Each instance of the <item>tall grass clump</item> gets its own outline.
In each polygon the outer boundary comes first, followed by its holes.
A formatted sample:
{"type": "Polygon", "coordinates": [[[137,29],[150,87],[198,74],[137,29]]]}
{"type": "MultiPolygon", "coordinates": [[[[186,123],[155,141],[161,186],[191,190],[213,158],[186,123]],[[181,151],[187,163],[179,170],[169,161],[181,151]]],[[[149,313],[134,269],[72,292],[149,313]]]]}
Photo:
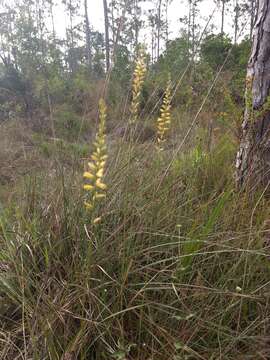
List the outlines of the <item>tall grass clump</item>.
{"type": "Polygon", "coordinates": [[[111,155],[110,171],[106,179],[108,186],[105,208],[107,215],[99,226],[90,227],[85,225],[89,216],[82,206],[83,193],[78,192],[82,169],[57,171],[49,177],[41,175],[21,189],[20,202],[14,200],[15,205],[0,212],[0,307],[0,358],[4,360],[15,359],[74,360],[102,359],[160,360],[175,359],[222,359],[226,360],[246,358],[261,359],[269,357],[268,324],[270,317],[268,286],[270,270],[263,223],[269,212],[269,203],[258,194],[255,200],[256,206],[243,196],[231,191],[231,174],[223,170],[223,188],[218,177],[214,177],[205,184],[205,180],[232,163],[226,146],[217,146],[208,158],[203,157],[196,166],[183,154],[173,162],[166,178],[161,162],[153,164],[156,149],[139,145],[131,154],[121,153],[114,168],[113,158],[118,154],[117,148],[111,155]],[[127,155],[133,160],[131,166],[126,167],[127,155]]]}

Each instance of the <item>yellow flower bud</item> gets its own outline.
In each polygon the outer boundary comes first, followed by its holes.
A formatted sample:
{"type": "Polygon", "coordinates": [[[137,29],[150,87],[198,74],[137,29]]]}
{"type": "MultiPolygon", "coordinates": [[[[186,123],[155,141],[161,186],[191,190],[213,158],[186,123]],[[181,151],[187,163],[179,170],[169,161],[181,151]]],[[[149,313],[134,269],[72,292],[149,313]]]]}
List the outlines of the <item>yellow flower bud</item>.
{"type": "Polygon", "coordinates": [[[93,179],[96,177],[94,175],[89,172],[84,172],[83,177],[89,179],[93,179]]]}
{"type": "Polygon", "coordinates": [[[84,204],[86,208],[86,209],[91,210],[93,207],[93,205],[88,202],[85,201],[84,204]]]}
{"type": "Polygon", "coordinates": [[[96,193],[95,198],[99,199],[107,197],[106,196],[106,194],[103,194],[99,193],[101,194],[97,194],[96,193]]]}
{"type": "Polygon", "coordinates": [[[102,168],[100,168],[98,172],[97,171],[96,175],[98,178],[102,178],[104,173],[104,169],[102,168]]]}
{"type": "Polygon", "coordinates": [[[83,186],[84,190],[88,191],[92,191],[94,188],[94,186],[89,184],[86,184],[83,186]]]}
{"type": "Polygon", "coordinates": [[[93,170],[94,172],[96,169],[96,165],[94,163],[90,162],[88,164],[89,169],[93,170]]]}
{"type": "Polygon", "coordinates": [[[99,178],[98,180],[97,178],[96,182],[96,186],[101,189],[104,190],[108,189],[107,188],[106,184],[102,183],[99,178]]]}

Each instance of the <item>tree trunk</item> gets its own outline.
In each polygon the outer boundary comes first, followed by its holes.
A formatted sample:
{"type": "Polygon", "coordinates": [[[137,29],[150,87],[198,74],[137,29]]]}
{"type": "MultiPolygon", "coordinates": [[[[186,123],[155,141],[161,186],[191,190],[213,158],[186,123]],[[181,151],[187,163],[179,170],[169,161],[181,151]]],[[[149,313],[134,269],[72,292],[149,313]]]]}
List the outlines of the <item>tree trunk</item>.
{"type": "Polygon", "coordinates": [[[246,104],[243,124],[242,125],[242,138],[237,156],[236,164],[237,172],[236,171],[238,185],[241,186],[250,183],[253,185],[264,184],[268,183],[270,179],[270,100],[269,96],[270,84],[270,0],[259,0],[259,7],[257,21],[254,30],[252,52],[248,65],[246,85],[246,104]]]}
{"type": "Polygon", "coordinates": [[[258,0],[250,0],[250,41],[252,40],[254,25],[255,25],[258,9],[258,0]]]}
{"type": "Polygon", "coordinates": [[[74,31],[73,22],[72,5],[72,1],[70,0],[69,5],[69,13],[70,31],[70,50],[69,48],[70,54],[70,66],[72,74],[76,73],[75,72],[75,61],[74,54],[75,56],[75,51],[74,46],[75,48],[74,41],[74,31]]]}
{"type": "Polygon", "coordinates": [[[188,0],[188,9],[189,7],[188,13],[188,17],[187,32],[188,50],[190,53],[190,46],[191,30],[191,14],[192,4],[192,0],[188,0]]]}
{"type": "Polygon", "coordinates": [[[50,10],[49,8],[51,21],[52,28],[53,42],[55,46],[56,43],[56,35],[55,26],[54,15],[53,6],[54,6],[53,2],[50,2],[50,10]]]}
{"type": "Polygon", "coordinates": [[[151,63],[154,64],[154,47],[155,37],[154,30],[152,27],[151,38],[151,63]]]}
{"type": "Polygon", "coordinates": [[[254,12],[255,8],[254,0],[250,0],[250,32],[249,39],[252,40],[252,37],[254,25],[254,21],[255,17],[254,15],[255,11],[254,12]]]}
{"type": "Polygon", "coordinates": [[[110,52],[109,35],[109,24],[108,13],[107,0],[103,0],[104,16],[105,34],[105,42],[106,60],[106,71],[108,72],[110,68],[110,52]]]}
{"type": "Polygon", "coordinates": [[[192,10],[192,30],[191,28],[192,32],[192,63],[194,63],[195,55],[195,28],[196,24],[195,20],[196,14],[196,1],[193,1],[192,10]]]}
{"type": "Polygon", "coordinates": [[[113,58],[111,62],[113,62],[114,59],[118,51],[118,44],[120,39],[120,35],[123,30],[124,25],[125,21],[126,7],[125,5],[124,8],[122,10],[122,15],[121,15],[119,23],[117,29],[116,34],[113,45],[113,58]]]}
{"type": "Polygon", "coordinates": [[[166,24],[166,30],[165,28],[166,34],[166,48],[169,40],[169,23],[168,12],[169,4],[169,0],[166,0],[165,9],[165,14],[166,18],[165,22],[166,24]]]}
{"type": "Polygon", "coordinates": [[[113,1],[111,1],[111,7],[110,11],[111,15],[111,22],[112,38],[112,43],[115,44],[115,22],[114,15],[115,5],[113,1]]]}
{"type": "Polygon", "coordinates": [[[238,0],[236,0],[235,5],[236,3],[235,8],[235,16],[234,23],[235,21],[234,28],[234,44],[236,44],[238,39],[239,22],[239,17],[240,11],[239,7],[238,0]]]}
{"type": "Polygon", "coordinates": [[[91,34],[89,21],[88,10],[88,0],[84,0],[85,14],[85,27],[86,45],[86,56],[88,68],[89,71],[91,71],[92,63],[91,44],[91,34]]]}
{"type": "Polygon", "coordinates": [[[224,35],[224,27],[225,11],[225,1],[227,0],[222,0],[222,11],[221,26],[221,34],[224,35]]]}
{"type": "Polygon", "coordinates": [[[139,21],[137,12],[138,10],[138,0],[135,0],[134,3],[134,51],[135,49],[134,53],[137,57],[138,46],[139,40],[139,21]]]}
{"type": "Polygon", "coordinates": [[[161,28],[161,10],[162,0],[159,0],[158,4],[158,8],[157,21],[158,21],[157,26],[157,60],[159,59],[160,53],[160,44],[161,28]]]}

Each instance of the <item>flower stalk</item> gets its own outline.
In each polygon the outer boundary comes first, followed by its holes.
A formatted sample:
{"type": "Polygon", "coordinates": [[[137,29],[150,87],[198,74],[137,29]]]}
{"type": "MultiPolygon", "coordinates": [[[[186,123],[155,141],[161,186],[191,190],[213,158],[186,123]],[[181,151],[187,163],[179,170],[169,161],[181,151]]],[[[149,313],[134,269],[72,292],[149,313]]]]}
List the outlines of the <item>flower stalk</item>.
{"type": "Polygon", "coordinates": [[[136,62],[133,76],[132,93],[132,100],[130,110],[131,117],[130,118],[130,123],[134,123],[137,121],[138,117],[140,103],[140,99],[143,85],[147,69],[146,67],[145,54],[141,52],[136,62]]]}
{"type": "Polygon", "coordinates": [[[169,78],[167,85],[163,99],[162,105],[160,111],[160,115],[158,119],[157,120],[157,147],[160,151],[164,150],[163,146],[166,141],[166,133],[169,131],[171,123],[171,110],[172,90],[172,86],[171,81],[169,78]]]}
{"type": "MultiPolygon", "coordinates": [[[[84,202],[86,209],[91,211],[94,210],[96,203],[102,199],[106,197],[107,186],[103,181],[106,162],[108,155],[107,156],[106,137],[105,131],[106,129],[106,124],[107,110],[105,102],[102,98],[99,103],[99,127],[94,143],[94,150],[87,165],[87,169],[84,173],[83,176],[86,181],[83,187],[86,192],[86,199],[84,202]]],[[[93,220],[94,225],[95,224],[101,221],[101,216],[93,220]]]]}

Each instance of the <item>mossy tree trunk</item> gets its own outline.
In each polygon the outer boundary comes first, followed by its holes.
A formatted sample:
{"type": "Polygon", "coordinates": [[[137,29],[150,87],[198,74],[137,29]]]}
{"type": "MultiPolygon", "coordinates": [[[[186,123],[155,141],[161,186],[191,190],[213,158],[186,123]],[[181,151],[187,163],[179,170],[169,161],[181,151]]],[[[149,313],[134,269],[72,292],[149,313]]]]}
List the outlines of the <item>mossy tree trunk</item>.
{"type": "Polygon", "coordinates": [[[236,163],[237,173],[237,182],[240,187],[250,182],[252,185],[265,184],[270,181],[270,102],[269,98],[270,82],[270,0],[259,0],[259,5],[257,21],[254,28],[252,51],[248,66],[246,85],[246,104],[242,129],[242,137],[236,163]]]}

